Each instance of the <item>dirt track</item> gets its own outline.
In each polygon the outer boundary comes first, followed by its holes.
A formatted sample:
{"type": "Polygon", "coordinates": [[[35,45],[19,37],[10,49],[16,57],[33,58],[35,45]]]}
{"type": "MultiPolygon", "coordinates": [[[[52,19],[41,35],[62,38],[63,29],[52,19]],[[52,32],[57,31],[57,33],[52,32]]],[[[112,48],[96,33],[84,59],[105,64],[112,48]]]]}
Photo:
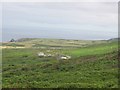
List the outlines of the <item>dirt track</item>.
{"type": "Polygon", "coordinates": [[[6,46],[0,46],[0,48],[4,49],[7,48],[26,48],[24,47],[18,47],[6,46]]]}

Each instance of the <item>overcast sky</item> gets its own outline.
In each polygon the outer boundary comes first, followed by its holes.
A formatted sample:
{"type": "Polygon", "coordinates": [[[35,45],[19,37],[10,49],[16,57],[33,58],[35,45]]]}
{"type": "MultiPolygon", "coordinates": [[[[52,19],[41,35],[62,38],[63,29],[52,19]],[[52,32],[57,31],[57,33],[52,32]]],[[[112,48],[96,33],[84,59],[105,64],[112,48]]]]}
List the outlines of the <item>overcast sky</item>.
{"type": "Polygon", "coordinates": [[[117,3],[111,2],[64,2],[60,3],[54,2],[48,2],[44,3],[42,2],[36,3],[32,2],[22,3],[16,3],[13,2],[9,3],[3,3],[2,12],[3,17],[2,18],[3,37],[3,41],[7,41],[11,39],[12,38],[16,39],[21,38],[55,38],[74,39],[105,39],[116,38],[118,34],[118,10],[117,3]]]}

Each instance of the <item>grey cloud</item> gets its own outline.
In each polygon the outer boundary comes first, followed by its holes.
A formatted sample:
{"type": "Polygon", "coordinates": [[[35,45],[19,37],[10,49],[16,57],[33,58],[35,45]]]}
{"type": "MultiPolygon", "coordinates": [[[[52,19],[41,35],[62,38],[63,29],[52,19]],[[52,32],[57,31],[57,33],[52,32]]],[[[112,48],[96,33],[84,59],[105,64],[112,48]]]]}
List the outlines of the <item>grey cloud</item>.
{"type": "Polygon", "coordinates": [[[95,3],[95,2],[90,3],[86,2],[88,3],[4,3],[3,8],[3,22],[4,38],[9,38],[6,36],[10,36],[11,34],[11,38],[19,32],[21,34],[16,36],[22,37],[23,35],[24,37],[28,35],[28,34],[33,37],[47,37],[51,38],[52,37],[59,37],[58,35],[62,36],[63,37],[75,38],[75,37],[79,39],[82,38],[87,39],[91,37],[92,40],[94,36],[94,39],[104,39],[114,37],[116,37],[117,33],[117,4],[115,3],[98,3],[100,2],[95,3]],[[42,32],[44,35],[42,36],[38,34],[42,32]],[[64,34],[64,32],[68,33],[70,34],[64,34]],[[88,33],[88,32],[94,32],[89,34],[88,33]],[[32,36],[30,32],[32,32],[33,35],[32,36]],[[6,32],[11,32],[10,34],[6,32]],[[15,33],[11,33],[14,31],[15,33]],[[47,33],[46,35],[44,34],[47,33]]]}

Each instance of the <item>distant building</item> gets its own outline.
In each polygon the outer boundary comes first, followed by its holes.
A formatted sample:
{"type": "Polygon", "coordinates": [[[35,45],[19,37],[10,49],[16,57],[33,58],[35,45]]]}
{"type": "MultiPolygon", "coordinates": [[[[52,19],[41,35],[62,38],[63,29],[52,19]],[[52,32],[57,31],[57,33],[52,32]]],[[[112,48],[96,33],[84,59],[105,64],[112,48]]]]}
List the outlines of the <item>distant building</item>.
{"type": "Polygon", "coordinates": [[[11,39],[10,42],[17,42],[13,39],[11,39]]]}

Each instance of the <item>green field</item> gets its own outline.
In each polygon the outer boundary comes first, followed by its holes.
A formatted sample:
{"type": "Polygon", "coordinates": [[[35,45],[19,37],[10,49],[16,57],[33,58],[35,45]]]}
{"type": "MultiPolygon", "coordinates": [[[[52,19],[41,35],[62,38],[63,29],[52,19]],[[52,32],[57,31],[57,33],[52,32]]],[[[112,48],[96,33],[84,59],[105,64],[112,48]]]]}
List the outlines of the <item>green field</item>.
{"type": "Polygon", "coordinates": [[[2,87],[5,88],[117,88],[118,86],[118,45],[117,41],[93,41],[87,40],[89,41],[75,40],[54,40],[50,39],[46,40],[40,39],[32,39],[28,40],[28,41],[24,40],[13,43],[4,43],[4,45],[14,45],[12,44],[19,46],[28,46],[28,48],[23,48],[19,49],[15,48],[3,49],[2,52],[3,53],[2,58],[2,71],[3,69],[2,76],[2,87]],[[50,54],[54,54],[58,53],[64,55],[70,55],[72,59],[66,60],[58,60],[57,61],[56,56],[50,57],[43,57],[41,58],[37,56],[37,53],[40,52],[48,53],[48,49],[50,54]],[[40,48],[43,47],[45,48],[40,48]]]}

